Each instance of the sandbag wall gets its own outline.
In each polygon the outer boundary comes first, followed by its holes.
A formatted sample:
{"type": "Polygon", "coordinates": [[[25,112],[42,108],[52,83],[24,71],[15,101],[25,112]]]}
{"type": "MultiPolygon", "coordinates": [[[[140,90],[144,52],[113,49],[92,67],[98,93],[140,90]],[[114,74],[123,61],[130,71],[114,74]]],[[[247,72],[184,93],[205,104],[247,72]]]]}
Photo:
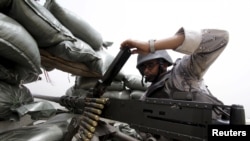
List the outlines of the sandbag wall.
{"type": "MultiPolygon", "coordinates": [[[[103,40],[101,34],[97,31],[90,25],[76,14],[70,10],[63,7],[60,4],[57,0],[46,0],[44,7],[46,7],[64,26],[68,28],[81,44],[85,43],[84,49],[88,48],[89,55],[92,54],[93,60],[86,60],[85,64],[90,68],[99,74],[103,75],[115,57],[108,53],[108,49],[105,47],[110,47],[103,40]],[[100,58],[98,59],[94,58],[95,57],[100,58]]],[[[142,87],[140,80],[142,79],[137,77],[139,76],[125,75],[125,70],[121,70],[118,74],[115,79],[107,89],[103,96],[104,97],[109,97],[123,99],[136,99],[146,90],[146,86],[142,87]]],[[[91,93],[91,91],[95,85],[98,79],[102,78],[91,75],[86,76],[80,75],[76,76],[76,81],[74,86],[70,87],[66,93],[66,95],[73,96],[85,96],[89,93],[91,93]]],[[[48,49],[51,53],[56,52],[54,49],[52,52],[52,48],[48,49]]]]}
{"type": "MultiPolygon", "coordinates": [[[[46,8],[42,5],[36,1],[32,0],[13,0],[9,9],[6,14],[20,23],[31,35],[35,40],[39,49],[41,57],[41,66],[47,70],[47,63],[53,63],[48,65],[48,70],[56,69],[58,68],[63,71],[69,71],[66,66],[62,67],[55,65],[62,65],[59,63],[54,63],[48,59],[55,57],[62,59],[64,62],[68,62],[72,63],[76,62],[84,64],[87,62],[96,61],[100,59],[96,54],[94,50],[89,45],[73,35],[71,31],[67,28],[46,8]],[[50,55],[46,57],[46,53],[50,55]]],[[[86,70],[91,72],[94,70],[86,70]]],[[[70,73],[74,74],[74,71],[70,72],[70,73]]],[[[90,67],[88,66],[83,68],[90,67]]],[[[71,66],[68,67],[71,68],[71,66]]]]}
{"type": "MultiPolygon", "coordinates": [[[[0,2],[0,84],[1,90],[0,92],[2,101],[0,101],[0,119],[10,119],[12,115],[11,109],[15,109],[21,105],[33,102],[33,98],[30,91],[22,84],[30,83],[38,80],[41,73],[42,73],[41,68],[51,70],[55,68],[77,75],[91,77],[96,77],[100,78],[105,71],[112,60],[114,58],[105,51],[104,44],[101,35],[85,22],[78,17],[70,14],[66,15],[67,13],[62,16],[62,18],[58,17],[56,18],[57,13],[52,13],[48,10],[51,8],[54,9],[59,8],[54,1],[46,1],[47,8],[34,0],[4,0],[0,2]],[[80,27],[76,29],[70,27],[80,27]],[[63,22],[67,27],[62,24],[63,22]],[[70,31],[72,30],[74,34],[70,31]]],[[[58,15],[62,15],[59,12],[58,15]]]]}
{"type": "MultiPolygon", "coordinates": [[[[15,109],[23,105],[28,104],[33,102],[34,100],[28,88],[23,85],[23,84],[32,82],[38,80],[41,73],[40,66],[40,56],[36,41],[34,39],[24,27],[14,19],[3,13],[0,13],[0,121],[5,120],[18,120],[19,116],[15,113],[15,109]]],[[[5,11],[9,5],[9,1],[1,1],[0,5],[1,11],[5,11]]]]}
{"type": "MultiPolygon", "coordinates": [[[[104,42],[100,33],[98,32],[90,25],[76,14],[60,5],[57,0],[47,0],[44,5],[56,18],[60,20],[63,25],[65,25],[77,38],[79,42],[79,38],[82,44],[83,43],[88,46],[84,48],[89,48],[89,55],[96,57],[97,55],[98,59],[94,60],[86,60],[85,64],[90,68],[102,76],[108,68],[115,57],[108,53],[108,49],[105,47],[109,47],[110,44],[108,45],[104,42]]],[[[89,73],[89,75],[80,75],[76,76],[76,80],[75,85],[68,89],[65,95],[74,96],[86,96],[93,88],[98,79],[102,77],[97,77],[89,73]]],[[[126,89],[122,81],[125,77],[125,76],[122,70],[116,77],[116,79],[107,90],[107,92],[103,95],[106,97],[114,97],[124,99],[129,99],[131,91],[126,89]]],[[[49,50],[53,53],[54,51],[49,50]]]]}
{"type": "Polygon", "coordinates": [[[67,61],[76,62],[80,62],[87,66],[90,70],[88,75],[81,75],[79,76],[92,77],[96,77],[100,78],[104,73],[114,58],[115,57],[108,53],[107,48],[107,44],[103,40],[101,34],[82,18],[78,15],[70,10],[65,8],[56,0],[45,0],[44,7],[53,14],[54,17],[59,20],[61,24],[71,31],[76,40],[74,42],[70,41],[65,41],[58,44],[52,48],[46,48],[47,51],[54,55],[64,59],[67,61]]]}
{"type": "Polygon", "coordinates": [[[106,42],[103,42],[101,34],[99,33],[86,22],[76,15],[74,15],[66,9],[61,7],[56,1],[47,0],[43,6],[35,0],[12,0],[11,2],[7,1],[5,4],[1,3],[3,6],[2,7],[7,6],[0,11],[19,23],[20,25],[24,27],[36,43],[36,47],[32,47],[38,49],[38,55],[32,58],[41,58],[41,62],[39,62],[40,67],[42,67],[48,71],[55,69],[57,69],[77,75],[85,76],[89,77],[101,77],[103,73],[109,65],[113,58],[113,57],[105,51],[106,42]],[[57,9],[62,12],[57,12],[57,9]]]}
{"type": "MultiPolygon", "coordinates": [[[[149,85],[150,84],[144,84],[146,85],[142,86],[140,76],[134,75],[125,75],[125,77],[121,79],[115,79],[111,84],[108,88],[107,86],[106,92],[101,96],[104,97],[108,98],[125,99],[139,99],[141,96],[146,90],[149,85]]],[[[77,76],[76,79],[75,85],[71,87],[66,91],[66,95],[71,96],[83,96],[92,95],[92,91],[95,86],[95,85],[98,80],[98,78],[85,77],[81,76],[77,76]]]]}
{"type": "MultiPolygon", "coordinates": [[[[104,42],[100,33],[76,14],[67,9],[62,7],[56,0],[48,0],[42,5],[34,0],[2,0],[0,3],[0,85],[1,89],[0,94],[3,100],[0,106],[0,119],[5,118],[10,118],[11,114],[11,108],[27,103],[31,103],[34,101],[30,91],[22,84],[31,83],[40,79],[39,75],[42,74],[41,68],[50,71],[54,69],[58,69],[75,75],[77,80],[73,90],[90,90],[93,86],[86,87],[82,85],[89,84],[89,79],[95,82],[101,78],[115,57],[108,53],[108,48],[113,42],[104,42]],[[6,107],[6,101],[9,101],[6,107]]],[[[108,90],[110,92],[107,97],[111,97],[112,94],[115,97],[129,99],[134,91],[144,92],[145,88],[131,88],[128,83],[130,79],[122,71],[117,74],[116,81],[108,90]],[[113,85],[117,86],[112,88],[113,85]]]]}

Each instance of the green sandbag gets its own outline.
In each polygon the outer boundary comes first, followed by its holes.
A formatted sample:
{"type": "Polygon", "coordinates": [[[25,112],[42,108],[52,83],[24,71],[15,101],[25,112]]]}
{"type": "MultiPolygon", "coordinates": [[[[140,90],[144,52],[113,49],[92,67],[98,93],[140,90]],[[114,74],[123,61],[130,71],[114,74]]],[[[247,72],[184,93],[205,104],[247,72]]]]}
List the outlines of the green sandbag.
{"type": "Polygon", "coordinates": [[[59,114],[49,119],[45,122],[44,123],[26,126],[19,128],[7,131],[0,133],[0,140],[3,141],[63,141],[64,139],[64,137],[67,132],[67,128],[70,122],[73,117],[77,116],[77,115],[65,113],[61,113],[63,114],[59,114]]]}
{"type": "Polygon", "coordinates": [[[126,75],[124,81],[125,86],[132,90],[139,90],[143,91],[147,90],[148,86],[149,88],[150,83],[145,83],[144,81],[144,86],[143,86],[141,81],[142,77],[138,75],[134,75],[130,74],[128,75],[126,75]]]}
{"type": "Polygon", "coordinates": [[[17,85],[10,85],[4,82],[1,82],[0,80],[0,119],[3,120],[8,120],[16,116],[18,116],[12,111],[22,105],[23,105],[31,103],[34,101],[33,97],[30,92],[30,90],[26,87],[22,85],[21,86],[17,85]]]}
{"type": "Polygon", "coordinates": [[[1,0],[0,3],[0,12],[3,12],[4,13],[8,11],[10,7],[12,1],[10,0],[1,0]]]}
{"type": "MultiPolygon", "coordinates": [[[[106,90],[101,97],[109,98],[122,99],[130,99],[130,90],[126,89],[122,89],[124,90],[106,90]]],[[[65,95],[70,96],[78,96],[83,97],[92,96],[93,93],[92,93],[91,89],[88,89],[78,88],[74,86],[72,86],[66,91],[65,95]]]]}
{"type": "Polygon", "coordinates": [[[124,90],[120,91],[107,91],[101,96],[107,98],[122,99],[130,99],[130,91],[128,90],[124,90]]]}
{"type": "Polygon", "coordinates": [[[39,3],[34,0],[13,0],[11,8],[8,14],[7,15],[13,18],[26,28],[28,32],[32,35],[37,42],[39,48],[47,47],[51,46],[56,45],[62,41],[68,40],[72,41],[76,40],[72,33],[57,20],[48,10],[39,3]]]}
{"type": "Polygon", "coordinates": [[[73,33],[73,35],[79,38],[87,43],[95,50],[99,50],[103,43],[103,39],[100,33],[95,29],[86,21],[78,15],[72,11],[61,6],[57,1],[58,0],[46,0],[44,7],[46,7],[59,21],[73,33]]]}
{"type": "MultiPolygon", "coordinates": [[[[40,68],[41,66],[41,60],[40,55],[37,44],[33,37],[29,34],[25,28],[16,21],[8,16],[1,13],[0,14],[0,52],[1,64],[4,63],[9,66],[10,70],[11,69],[18,66],[23,68],[18,68],[24,70],[25,70],[28,76],[24,75],[19,75],[19,78],[24,80],[22,81],[26,82],[27,80],[24,79],[29,79],[29,81],[33,81],[37,80],[39,74],[43,73],[42,72],[40,68]]],[[[18,70],[13,70],[16,71],[18,74],[18,70]]]]}
{"type": "Polygon", "coordinates": [[[83,41],[79,39],[78,38],[75,42],[69,41],[64,41],[53,47],[49,47],[45,49],[47,51],[53,55],[59,57],[68,61],[85,63],[88,63],[92,61],[98,60],[100,59],[96,54],[96,53],[88,44],[83,41]]]}
{"type": "Polygon", "coordinates": [[[2,62],[3,58],[0,57],[0,81],[7,82],[5,83],[17,85],[21,83],[21,82],[20,78],[19,80],[17,76],[18,74],[15,73],[9,69],[8,69],[4,66],[3,66],[1,62],[2,62]]]}
{"type": "MultiPolygon", "coordinates": [[[[76,88],[85,89],[90,89],[94,88],[97,82],[100,78],[89,77],[77,76],[76,77],[75,86],[76,88]]],[[[107,90],[116,91],[121,91],[125,89],[123,82],[124,81],[121,81],[115,80],[111,82],[110,86],[107,87],[107,90]]]]}
{"type": "Polygon", "coordinates": [[[146,91],[137,90],[133,90],[132,92],[131,90],[130,99],[134,99],[139,100],[141,97],[145,92],[146,91]]]}
{"type": "Polygon", "coordinates": [[[40,77],[35,73],[30,72],[29,69],[26,68],[14,62],[4,59],[0,57],[0,81],[3,81],[9,84],[16,85],[25,84],[30,83],[36,81],[40,79],[40,77]]]}
{"type": "Polygon", "coordinates": [[[76,86],[71,86],[71,87],[67,89],[65,95],[70,96],[76,96],[83,97],[87,97],[87,96],[92,94],[90,90],[88,89],[83,89],[74,87],[76,86]]]}

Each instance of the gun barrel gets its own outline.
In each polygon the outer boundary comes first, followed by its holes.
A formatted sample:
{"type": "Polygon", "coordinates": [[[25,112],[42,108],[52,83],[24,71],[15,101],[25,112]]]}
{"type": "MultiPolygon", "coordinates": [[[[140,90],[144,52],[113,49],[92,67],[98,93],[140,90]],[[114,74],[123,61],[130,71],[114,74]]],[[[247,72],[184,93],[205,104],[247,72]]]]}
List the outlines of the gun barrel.
{"type": "Polygon", "coordinates": [[[37,94],[32,94],[34,98],[36,98],[50,101],[55,102],[60,104],[60,97],[49,96],[37,94]]]}

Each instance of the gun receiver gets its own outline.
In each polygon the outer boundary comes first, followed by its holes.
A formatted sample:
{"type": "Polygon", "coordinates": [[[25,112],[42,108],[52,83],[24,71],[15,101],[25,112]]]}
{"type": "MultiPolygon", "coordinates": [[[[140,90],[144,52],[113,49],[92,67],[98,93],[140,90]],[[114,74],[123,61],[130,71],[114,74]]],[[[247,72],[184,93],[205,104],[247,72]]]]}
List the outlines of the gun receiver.
{"type": "Polygon", "coordinates": [[[119,72],[130,56],[131,54],[131,52],[129,48],[121,48],[120,52],[118,54],[110,65],[108,69],[104,74],[102,78],[103,79],[98,80],[93,90],[93,97],[99,98],[100,97],[101,97],[106,90],[107,87],[110,86],[111,83],[119,72]]]}
{"type": "Polygon", "coordinates": [[[208,137],[208,125],[214,125],[218,124],[225,125],[233,124],[244,125],[245,123],[245,116],[243,107],[239,105],[227,106],[229,105],[216,105],[207,103],[203,103],[194,101],[186,101],[166,99],[147,98],[145,101],[133,100],[109,99],[101,116],[105,118],[127,123],[133,128],[143,132],[161,135],[182,141],[186,140],[195,141],[206,141],[208,137]],[[223,113],[227,115],[229,119],[225,120],[217,119],[219,120],[212,119],[212,111],[218,108],[227,109],[229,113],[223,113]]]}

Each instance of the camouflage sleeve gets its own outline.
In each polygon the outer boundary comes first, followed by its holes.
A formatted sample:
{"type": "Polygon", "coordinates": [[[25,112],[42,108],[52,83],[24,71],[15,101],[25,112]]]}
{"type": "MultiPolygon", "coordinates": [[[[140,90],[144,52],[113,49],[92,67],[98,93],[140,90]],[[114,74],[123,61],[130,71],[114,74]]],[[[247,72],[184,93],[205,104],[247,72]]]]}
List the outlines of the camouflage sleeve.
{"type": "Polygon", "coordinates": [[[204,29],[199,32],[191,31],[185,31],[185,29],[181,28],[177,33],[177,34],[181,32],[185,35],[185,39],[182,45],[178,47],[175,51],[187,54],[182,59],[179,67],[182,67],[182,71],[184,69],[186,74],[190,76],[194,77],[197,79],[201,79],[204,75],[207,70],[214,61],[215,61],[225,48],[229,40],[229,34],[228,32],[224,30],[214,29],[204,29]]]}

